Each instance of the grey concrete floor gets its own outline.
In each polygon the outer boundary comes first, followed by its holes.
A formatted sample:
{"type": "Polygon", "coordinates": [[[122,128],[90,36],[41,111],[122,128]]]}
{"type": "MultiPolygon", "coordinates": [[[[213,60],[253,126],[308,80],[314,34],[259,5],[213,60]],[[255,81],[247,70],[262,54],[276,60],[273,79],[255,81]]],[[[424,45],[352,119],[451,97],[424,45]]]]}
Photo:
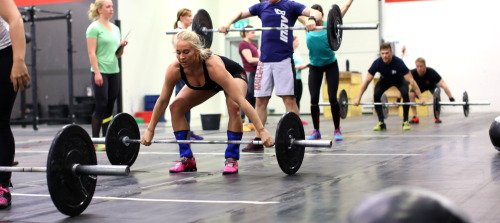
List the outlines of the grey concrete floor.
{"type": "MultiPolygon", "coordinates": [[[[167,171],[178,158],[178,149],[176,144],[159,144],[142,148],[129,176],[99,176],[94,197],[89,207],[79,216],[70,218],[60,213],[49,198],[45,173],[13,173],[13,203],[11,207],[0,211],[0,222],[343,222],[351,210],[368,195],[395,185],[417,186],[436,192],[448,198],[462,208],[475,223],[500,222],[499,198],[500,190],[500,154],[492,147],[488,134],[489,125],[498,114],[472,112],[467,119],[458,113],[443,112],[443,124],[434,124],[432,117],[421,117],[421,123],[413,126],[410,131],[401,131],[402,118],[393,115],[386,120],[388,131],[375,133],[371,128],[377,123],[374,115],[350,118],[340,121],[345,141],[335,142],[332,148],[307,148],[302,166],[295,175],[287,175],[282,172],[276,160],[273,148],[266,148],[263,153],[241,153],[239,174],[226,176],[221,174],[224,163],[224,145],[192,145],[199,172],[171,174],[167,171]]],[[[20,162],[20,166],[45,166],[50,143],[61,125],[41,125],[39,131],[33,131],[31,127],[14,126],[13,131],[16,138],[16,160],[20,162]]],[[[202,131],[200,124],[193,122],[193,129],[208,140],[226,140],[226,120],[222,119],[219,131],[202,131]]],[[[333,125],[331,119],[321,118],[321,130],[324,139],[332,139],[333,125]]],[[[157,138],[173,139],[169,125],[161,124],[156,133],[157,138]]],[[[269,131],[274,133],[279,116],[271,116],[268,121],[269,131]]],[[[109,165],[105,152],[97,152],[98,164],[109,165]]],[[[253,132],[244,133],[243,140],[253,138],[253,132]]],[[[307,135],[313,128],[311,123],[304,126],[307,135]]],[[[140,124],[141,132],[146,128],[146,124],[140,124]]],[[[90,125],[82,125],[89,132],[90,125]]],[[[310,117],[302,116],[305,120],[310,122],[310,117]]]]}

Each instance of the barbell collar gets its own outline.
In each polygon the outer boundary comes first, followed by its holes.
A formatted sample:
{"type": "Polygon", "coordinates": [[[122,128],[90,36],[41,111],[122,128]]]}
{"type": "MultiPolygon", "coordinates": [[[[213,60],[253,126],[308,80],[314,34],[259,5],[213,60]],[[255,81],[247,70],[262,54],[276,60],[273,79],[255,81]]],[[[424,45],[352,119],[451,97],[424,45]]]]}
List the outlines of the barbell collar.
{"type": "Polygon", "coordinates": [[[86,165],[74,164],[72,168],[73,173],[79,175],[97,175],[118,176],[128,176],[130,172],[130,170],[129,166],[125,165],[86,165]]]}

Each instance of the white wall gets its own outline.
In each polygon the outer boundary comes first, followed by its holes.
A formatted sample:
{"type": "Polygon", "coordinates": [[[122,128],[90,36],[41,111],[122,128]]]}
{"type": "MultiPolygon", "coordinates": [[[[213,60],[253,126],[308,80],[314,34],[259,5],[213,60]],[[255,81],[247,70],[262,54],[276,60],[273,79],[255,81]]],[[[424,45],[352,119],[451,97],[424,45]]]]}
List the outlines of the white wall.
{"type": "MultiPolygon", "coordinates": [[[[256,3],[257,0],[208,0],[163,1],[153,0],[131,1],[119,1],[118,8],[119,18],[122,22],[122,32],[125,33],[132,29],[129,39],[129,44],[123,57],[123,111],[133,114],[144,109],[143,96],[150,94],[159,94],[163,83],[165,71],[168,65],[175,60],[174,50],[171,44],[171,37],[164,34],[165,30],[172,29],[178,9],[185,7],[190,9],[194,12],[202,8],[209,12],[215,27],[225,24],[230,17],[236,12],[247,8],[256,3]]],[[[377,57],[378,41],[378,30],[370,31],[345,31],[342,46],[337,53],[340,69],[345,71],[345,61],[349,58],[351,70],[366,72],[371,61],[377,57]]],[[[356,0],[344,18],[344,23],[373,23],[378,21],[378,1],[368,0],[356,0]]],[[[208,102],[197,107],[192,110],[192,119],[199,119],[199,113],[227,113],[223,94],[219,94],[208,102]]],[[[309,112],[309,94],[307,86],[308,70],[303,70],[302,75],[304,86],[304,91],[301,105],[305,113],[309,112]]],[[[225,51],[224,46],[225,36],[214,32],[214,40],[211,48],[215,53],[223,55],[225,51]]],[[[308,63],[308,53],[305,41],[305,32],[295,30],[294,34],[298,36],[301,41],[300,51],[305,63],[308,63]]],[[[284,113],[284,106],[280,98],[273,97],[268,108],[274,108],[277,113],[284,113]]],[[[326,15],[333,1],[319,0],[314,3],[322,4],[326,15]]],[[[259,17],[250,17],[250,23],[256,27],[262,27],[259,17]]],[[[306,6],[311,6],[313,2],[305,2],[306,6]]],[[[168,120],[170,116],[167,108],[166,116],[168,120]]],[[[238,35],[237,31],[228,35],[238,35]]]]}
{"type": "MultiPolygon", "coordinates": [[[[498,10],[500,2],[495,0],[478,0],[474,1],[460,0],[441,0],[439,1],[423,1],[400,3],[385,3],[383,9],[383,21],[382,28],[383,38],[387,41],[399,41],[399,47],[406,46],[405,62],[411,70],[415,67],[414,61],[418,57],[424,57],[427,61],[427,65],[436,69],[448,84],[455,98],[461,101],[463,90],[468,92],[470,101],[490,101],[492,106],[475,106],[471,108],[471,112],[482,111],[498,111],[500,107],[500,100],[495,91],[500,82],[499,67],[500,60],[497,54],[500,50],[500,28],[498,24],[500,17],[498,10]]],[[[446,112],[461,112],[461,109],[447,109],[446,112]]],[[[447,96],[443,96],[442,101],[448,101],[447,96]]]]}

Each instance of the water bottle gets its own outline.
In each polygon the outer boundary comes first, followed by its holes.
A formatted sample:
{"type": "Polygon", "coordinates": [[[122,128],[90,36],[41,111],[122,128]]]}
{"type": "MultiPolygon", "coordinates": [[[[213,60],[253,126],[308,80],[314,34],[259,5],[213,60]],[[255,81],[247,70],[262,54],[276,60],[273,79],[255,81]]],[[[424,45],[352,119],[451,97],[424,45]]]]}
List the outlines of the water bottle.
{"type": "Polygon", "coordinates": [[[346,60],[346,71],[350,71],[350,67],[349,60],[346,60]]]}

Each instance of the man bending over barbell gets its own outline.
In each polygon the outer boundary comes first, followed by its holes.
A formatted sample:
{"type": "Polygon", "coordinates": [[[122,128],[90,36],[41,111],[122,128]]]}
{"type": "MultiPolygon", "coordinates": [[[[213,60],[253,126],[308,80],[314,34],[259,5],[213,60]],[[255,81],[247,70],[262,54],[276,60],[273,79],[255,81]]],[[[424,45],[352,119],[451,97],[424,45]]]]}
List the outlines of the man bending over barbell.
{"type": "MultiPolygon", "coordinates": [[[[141,144],[149,146],[153,138],[155,127],[168,106],[176,82],[183,79],[187,86],[180,91],[170,106],[171,117],[175,138],[179,140],[189,139],[189,127],[184,114],[192,108],[209,99],[220,91],[224,91],[229,115],[229,120],[227,134],[229,140],[242,140],[242,122],[240,112],[240,107],[254,124],[256,129],[261,137],[264,146],[269,147],[275,145],[269,133],[264,127],[256,112],[245,98],[247,87],[247,79],[245,71],[239,64],[225,57],[213,55],[211,49],[204,49],[198,35],[192,31],[181,31],[175,36],[174,45],[176,51],[177,61],[172,62],[167,69],[163,86],[160,96],[155,105],[150,123],[141,140],[141,144]]],[[[197,170],[196,162],[189,144],[179,144],[180,158],[177,162],[169,171],[173,173],[197,170]]],[[[238,172],[239,144],[228,144],[225,154],[226,161],[222,174],[233,174],[238,172]]]]}
{"type": "MultiPolygon", "coordinates": [[[[425,101],[422,96],[419,88],[406,65],[404,64],[403,60],[393,55],[390,43],[383,43],[380,47],[380,57],[374,61],[368,71],[368,74],[362,84],[359,95],[354,99],[354,105],[359,105],[360,99],[376,73],[380,72],[380,78],[375,87],[374,92],[374,102],[381,102],[381,96],[386,90],[392,86],[394,86],[398,88],[402,96],[404,102],[409,102],[409,96],[408,81],[421,101],[421,105],[425,105],[425,101]]],[[[381,105],[375,105],[375,108],[379,121],[373,129],[375,131],[379,131],[386,130],[386,126],[384,122],[384,118],[381,105]]],[[[403,105],[403,121],[402,130],[410,130],[411,128],[408,121],[409,105],[403,105]]]]}
{"type": "MultiPolygon", "coordinates": [[[[421,92],[422,93],[428,90],[432,93],[436,90],[437,86],[441,87],[445,92],[449,98],[450,101],[453,102],[455,101],[450,90],[449,89],[446,83],[438,73],[433,69],[429,67],[426,67],[426,63],[424,58],[420,57],[415,60],[416,65],[416,69],[411,70],[411,73],[421,92]]],[[[419,123],[419,119],[417,114],[417,110],[415,106],[411,106],[414,115],[410,123],[415,123],[415,124],[419,123]]],[[[411,88],[409,96],[411,102],[415,102],[415,91],[411,88]]],[[[442,123],[441,119],[435,117],[435,123],[442,123]]]]}

